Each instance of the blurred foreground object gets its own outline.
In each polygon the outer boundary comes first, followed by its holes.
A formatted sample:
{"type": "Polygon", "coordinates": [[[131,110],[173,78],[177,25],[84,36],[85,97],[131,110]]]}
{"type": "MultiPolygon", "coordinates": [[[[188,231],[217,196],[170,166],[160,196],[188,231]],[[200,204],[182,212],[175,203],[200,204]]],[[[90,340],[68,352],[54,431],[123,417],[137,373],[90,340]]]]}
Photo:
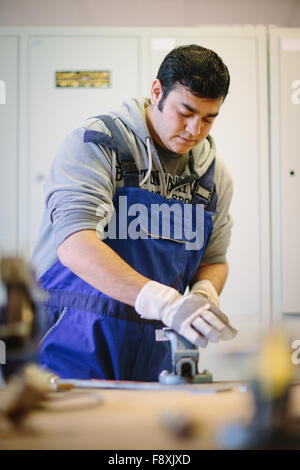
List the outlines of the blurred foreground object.
{"type": "Polygon", "coordinates": [[[0,340],[5,344],[6,362],[2,367],[4,378],[8,379],[12,374],[17,372],[25,364],[29,362],[36,362],[37,358],[39,342],[45,329],[44,324],[46,318],[42,303],[45,299],[45,293],[39,289],[36,283],[33,271],[22,258],[3,258],[1,262],[1,275],[2,281],[6,288],[7,296],[7,302],[5,306],[1,307],[0,322],[0,340]]]}
{"type": "Polygon", "coordinates": [[[3,258],[1,262],[1,277],[7,291],[7,304],[1,308],[0,323],[0,339],[5,346],[5,362],[2,366],[3,375],[7,384],[7,399],[1,401],[0,414],[1,422],[18,425],[29,412],[38,406],[40,402],[53,387],[50,383],[50,374],[41,370],[33,363],[37,362],[39,342],[43,334],[45,314],[41,302],[46,297],[36,284],[33,271],[22,258],[3,258]]]}
{"type": "Polygon", "coordinates": [[[253,397],[254,413],[250,424],[233,423],[223,429],[219,435],[218,442],[222,448],[235,449],[300,449],[300,421],[292,418],[289,413],[290,407],[293,372],[290,347],[283,328],[277,326],[272,329],[264,341],[260,352],[255,362],[254,377],[250,384],[250,388],[253,397]]]}
{"type": "Polygon", "coordinates": [[[23,421],[32,410],[39,408],[41,402],[47,400],[48,393],[55,390],[50,382],[50,374],[40,369],[35,364],[30,364],[23,367],[19,374],[11,375],[6,387],[6,392],[4,399],[2,398],[0,409],[0,432],[23,424],[23,421]]]}

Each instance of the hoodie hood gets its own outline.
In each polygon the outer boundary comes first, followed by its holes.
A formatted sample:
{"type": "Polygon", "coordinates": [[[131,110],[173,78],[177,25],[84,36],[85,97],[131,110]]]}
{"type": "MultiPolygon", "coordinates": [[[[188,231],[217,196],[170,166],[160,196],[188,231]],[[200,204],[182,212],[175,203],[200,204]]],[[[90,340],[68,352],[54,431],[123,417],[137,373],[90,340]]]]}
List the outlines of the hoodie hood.
{"type": "Polygon", "coordinates": [[[150,101],[145,98],[139,100],[134,98],[128,101],[124,101],[120,108],[118,110],[111,113],[119,118],[125,125],[131,129],[142,142],[146,145],[146,141],[147,137],[151,139],[151,136],[146,123],[145,114],[145,107],[149,106],[148,105],[150,101]]]}

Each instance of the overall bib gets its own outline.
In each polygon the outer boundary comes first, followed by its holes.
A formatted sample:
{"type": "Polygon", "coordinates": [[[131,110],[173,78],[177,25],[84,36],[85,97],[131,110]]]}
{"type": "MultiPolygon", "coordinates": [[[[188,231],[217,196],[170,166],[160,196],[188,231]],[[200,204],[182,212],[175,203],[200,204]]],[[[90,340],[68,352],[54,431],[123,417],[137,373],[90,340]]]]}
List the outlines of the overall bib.
{"type": "MultiPolygon", "coordinates": [[[[131,306],[120,302],[102,293],[78,277],[58,260],[39,280],[40,286],[48,292],[49,297],[46,303],[48,318],[48,330],[40,345],[40,363],[62,378],[131,380],[140,381],[157,381],[160,372],[164,369],[171,370],[171,349],[168,341],[155,342],[155,330],[164,327],[162,322],[142,319],[131,306]]],[[[191,157],[191,169],[193,173],[186,181],[193,184],[194,194],[190,207],[193,217],[193,229],[196,229],[196,214],[197,204],[204,206],[203,246],[196,250],[186,250],[187,239],[183,234],[180,239],[175,233],[180,211],[175,216],[170,210],[170,236],[150,235],[150,220],[142,237],[134,238],[122,235],[102,240],[108,245],[125,261],[137,271],[150,279],[173,287],[183,294],[195,274],[212,233],[212,216],[216,210],[217,196],[214,183],[214,160],[206,173],[200,178],[194,171],[191,157]]],[[[113,200],[115,211],[115,222],[118,229],[120,221],[124,222],[124,200],[129,208],[134,204],[143,205],[150,219],[152,208],[165,204],[170,208],[175,202],[184,218],[184,203],[139,188],[139,173],[126,142],[113,120],[108,116],[99,116],[113,136],[90,130],[85,131],[84,141],[104,145],[114,150],[123,173],[125,186],[117,190],[113,200]]],[[[127,228],[137,219],[127,213],[127,228]]],[[[160,219],[159,230],[162,224],[160,219]]]]}

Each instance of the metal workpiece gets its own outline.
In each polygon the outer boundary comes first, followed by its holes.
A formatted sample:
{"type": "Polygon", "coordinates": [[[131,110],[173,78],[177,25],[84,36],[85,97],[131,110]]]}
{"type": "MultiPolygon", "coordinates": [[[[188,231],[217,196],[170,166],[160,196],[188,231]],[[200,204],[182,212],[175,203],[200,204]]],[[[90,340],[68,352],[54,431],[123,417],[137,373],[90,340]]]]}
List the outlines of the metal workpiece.
{"type": "Polygon", "coordinates": [[[208,383],[212,382],[212,375],[209,371],[205,370],[201,373],[199,373],[198,366],[200,353],[197,346],[196,346],[172,329],[168,328],[164,328],[161,330],[156,330],[156,341],[170,341],[172,361],[172,371],[163,370],[159,376],[159,383],[166,385],[173,385],[189,383],[208,383]]]}

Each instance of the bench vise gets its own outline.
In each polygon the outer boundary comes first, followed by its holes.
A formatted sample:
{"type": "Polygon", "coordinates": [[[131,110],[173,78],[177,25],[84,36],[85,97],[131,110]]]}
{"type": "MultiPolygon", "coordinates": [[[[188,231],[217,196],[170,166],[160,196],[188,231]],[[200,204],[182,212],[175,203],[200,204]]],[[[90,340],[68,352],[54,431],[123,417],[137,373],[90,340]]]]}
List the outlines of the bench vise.
{"type": "Polygon", "coordinates": [[[163,370],[159,376],[159,383],[167,385],[172,385],[190,383],[208,383],[212,382],[212,374],[205,369],[201,374],[198,370],[199,356],[199,351],[198,347],[194,345],[182,336],[172,329],[168,328],[164,328],[161,330],[156,330],[156,341],[170,341],[172,362],[172,371],[163,370]]]}

